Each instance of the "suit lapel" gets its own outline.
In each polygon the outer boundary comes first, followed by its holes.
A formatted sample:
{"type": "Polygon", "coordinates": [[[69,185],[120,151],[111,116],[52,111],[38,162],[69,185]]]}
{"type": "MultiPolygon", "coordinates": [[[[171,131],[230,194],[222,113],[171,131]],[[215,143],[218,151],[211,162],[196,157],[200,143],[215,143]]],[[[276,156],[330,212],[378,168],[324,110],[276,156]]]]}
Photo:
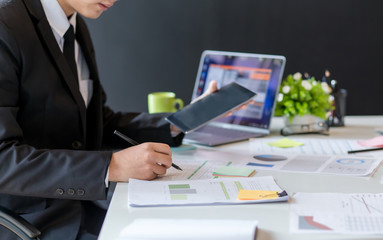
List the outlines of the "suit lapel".
{"type": "Polygon", "coordinates": [[[43,9],[40,0],[24,0],[25,5],[27,9],[35,21],[37,31],[39,34],[43,44],[47,47],[52,58],[52,59],[63,77],[64,80],[69,88],[72,95],[79,107],[83,126],[85,132],[86,116],[86,107],[83,99],[79,90],[79,85],[78,80],[73,73],[70,68],[70,67],[60,49],[54,36],[51,28],[47,20],[43,9]]]}
{"type": "Polygon", "coordinates": [[[99,81],[98,77],[98,73],[95,59],[93,46],[90,37],[90,35],[85,24],[84,20],[77,13],[77,18],[76,20],[77,24],[76,35],[76,39],[80,46],[87,63],[90,73],[90,78],[95,81],[99,81]]]}
{"type": "Polygon", "coordinates": [[[103,109],[102,88],[100,85],[97,67],[95,57],[93,46],[88,30],[84,21],[82,17],[77,14],[76,33],[76,38],[81,48],[84,57],[87,63],[90,73],[90,77],[93,81],[93,92],[92,97],[87,109],[87,148],[92,149],[100,149],[102,140],[103,118],[103,109]]]}

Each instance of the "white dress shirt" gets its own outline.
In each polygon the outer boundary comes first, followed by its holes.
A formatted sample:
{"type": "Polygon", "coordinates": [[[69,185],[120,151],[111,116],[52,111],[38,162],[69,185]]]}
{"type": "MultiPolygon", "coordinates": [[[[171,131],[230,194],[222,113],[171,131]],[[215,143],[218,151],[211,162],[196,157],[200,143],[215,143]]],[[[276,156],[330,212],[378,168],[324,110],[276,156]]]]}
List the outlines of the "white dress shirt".
{"type": "MultiPolygon", "coordinates": [[[[57,1],[58,0],[41,0],[42,5],[57,42],[62,52],[63,51],[64,41],[64,35],[69,28],[71,23],[73,26],[76,32],[76,17],[77,13],[75,13],[71,16],[69,20],[61,7],[57,1]]],[[[77,66],[78,77],[79,83],[79,88],[84,101],[87,107],[92,97],[93,89],[93,82],[90,77],[89,69],[83,54],[79,45],[77,41],[75,41],[75,58],[77,66]]]]}

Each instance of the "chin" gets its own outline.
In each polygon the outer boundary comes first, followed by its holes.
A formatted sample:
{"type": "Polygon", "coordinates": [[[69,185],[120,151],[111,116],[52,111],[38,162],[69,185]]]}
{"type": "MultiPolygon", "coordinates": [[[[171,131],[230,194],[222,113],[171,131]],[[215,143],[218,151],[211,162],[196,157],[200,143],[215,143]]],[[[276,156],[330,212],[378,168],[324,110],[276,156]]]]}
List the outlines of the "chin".
{"type": "Polygon", "coordinates": [[[84,12],[82,13],[80,12],[81,15],[87,18],[92,19],[96,19],[101,16],[102,12],[103,11],[97,12],[99,11],[95,12],[97,11],[93,12],[84,12]]]}

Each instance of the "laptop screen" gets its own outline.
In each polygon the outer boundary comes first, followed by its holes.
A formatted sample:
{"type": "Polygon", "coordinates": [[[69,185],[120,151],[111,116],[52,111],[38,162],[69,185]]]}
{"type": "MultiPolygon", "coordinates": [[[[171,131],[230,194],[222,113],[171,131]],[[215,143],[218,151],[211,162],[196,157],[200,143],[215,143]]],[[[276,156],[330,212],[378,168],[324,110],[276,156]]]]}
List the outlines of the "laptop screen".
{"type": "Polygon", "coordinates": [[[230,116],[216,120],[216,122],[227,123],[238,125],[254,127],[264,129],[268,129],[272,118],[276,99],[282,77],[285,64],[285,57],[273,55],[254,54],[214,51],[204,51],[202,55],[192,98],[193,99],[201,95],[208,87],[211,81],[216,80],[219,88],[234,81],[258,94],[254,98],[254,104],[249,104],[245,110],[240,110],[235,112],[230,116]]]}

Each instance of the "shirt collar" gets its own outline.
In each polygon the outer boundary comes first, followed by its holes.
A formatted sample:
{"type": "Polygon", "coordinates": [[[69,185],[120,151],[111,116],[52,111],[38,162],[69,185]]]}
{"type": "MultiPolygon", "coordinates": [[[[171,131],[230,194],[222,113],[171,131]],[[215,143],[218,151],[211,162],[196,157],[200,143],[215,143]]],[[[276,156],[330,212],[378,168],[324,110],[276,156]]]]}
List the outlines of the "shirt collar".
{"type": "Polygon", "coordinates": [[[69,20],[68,19],[65,14],[65,13],[57,1],[58,0],[41,0],[41,2],[49,23],[52,28],[53,28],[62,38],[66,32],[69,28],[71,23],[73,25],[74,29],[75,31],[76,29],[76,20],[77,12],[76,12],[71,16],[69,20]]]}

